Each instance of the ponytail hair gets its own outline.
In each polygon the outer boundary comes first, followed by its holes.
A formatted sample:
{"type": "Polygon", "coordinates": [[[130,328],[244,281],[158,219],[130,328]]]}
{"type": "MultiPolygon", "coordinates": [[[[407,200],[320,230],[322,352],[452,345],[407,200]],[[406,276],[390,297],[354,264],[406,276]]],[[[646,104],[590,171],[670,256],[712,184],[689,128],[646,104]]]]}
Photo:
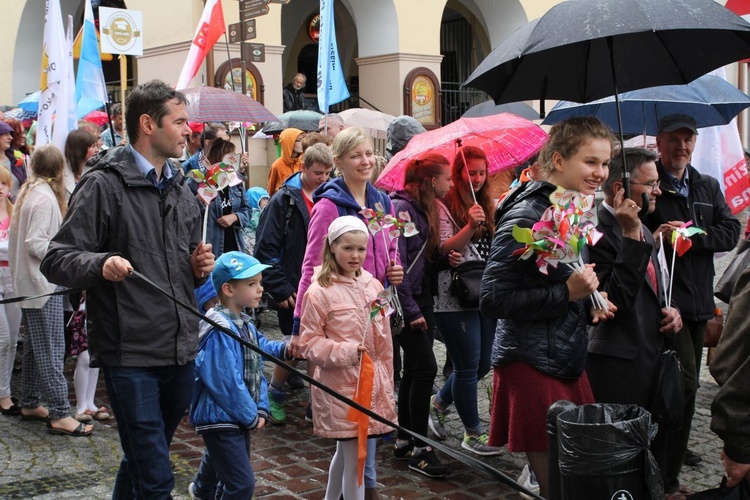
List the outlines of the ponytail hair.
{"type": "Polygon", "coordinates": [[[416,159],[412,160],[407,164],[404,176],[404,188],[420,206],[427,216],[428,225],[430,229],[425,250],[428,261],[431,261],[439,245],[440,239],[440,231],[439,210],[435,198],[435,191],[432,184],[434,179],[442,174],[444,168],[450,164],[445,157],[436,153],[427,153],[416,159]]]}

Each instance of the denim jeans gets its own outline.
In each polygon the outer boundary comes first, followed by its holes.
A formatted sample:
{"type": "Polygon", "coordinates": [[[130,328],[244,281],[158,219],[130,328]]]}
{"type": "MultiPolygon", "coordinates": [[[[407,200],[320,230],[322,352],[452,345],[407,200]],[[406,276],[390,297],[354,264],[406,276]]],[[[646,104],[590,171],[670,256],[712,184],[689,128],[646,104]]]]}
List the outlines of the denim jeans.
{"type": "Polygon", "coordinates": [[[207,449],[204,454],[194,481],[198,498],[213,500],[214,496],[219,499],[225,500],[240,499],[249,499],[253,497],[255,482],[255,476],[252,468],[250,447],[251,443],[250,432],[246,430],[234,429],[227,429],[201,433],[207,449]],[[219,491],[216,491],[217,481],[220,481],[219,491]]]}
{"type": "MultiPolygon", "coordinates": [[[[404,352],[403,363],[403,374],[398,397],[398,422],[404,428],[426,436],[428,424],[430,399],[432,394],[432,388],[437,372],[437,366],[433,350],[435,326],[435,317],[431,307],[426,307],[420,309],[428,325],[427,330],[412,330],[407,322],[398,337],[404,352]]],[[[398,439],[410,439],[410,435],[399,431],[398,439]]],[[[414,439],[414,445],[420,447],[427,445],[420,440],[414,439]]]]}
{"type": "Polygon", "coordinates": [[[435,313],[436,321],[455,369],[436,396],[436,400],[443,408],[447,408],[451,403],[455,403],[456,409],[466,430],[473,433],[479,431],[480,423],[477,406],[477,382],[489,372],[491,365],[491,354],[495,331],[496,321],[487,318],[477,311],[462,311],[458,312],[435,313]]]}
{"type": "Polygon", "coordinates": [[[117,421],[121,444],[124,454],[115,482],[113,500],[130,499],[169,499],[175,483],[170,463],[169,448],[173,435],[191,401],[194,378],[194,362],[181,366],[149,367],[108,367],[103,369],[108,396],[117,421]]]}

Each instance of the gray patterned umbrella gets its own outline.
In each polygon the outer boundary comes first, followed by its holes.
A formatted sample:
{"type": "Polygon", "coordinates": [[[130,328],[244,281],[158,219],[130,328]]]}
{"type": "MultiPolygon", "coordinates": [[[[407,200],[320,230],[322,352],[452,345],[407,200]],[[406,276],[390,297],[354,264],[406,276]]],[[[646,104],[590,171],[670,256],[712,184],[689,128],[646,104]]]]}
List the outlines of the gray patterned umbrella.
{"type": "Polygon", "coordinates": [[[188,98],[188,109],[189,120],[197,122],[220,121],[232,121],[258,123],[278,120],[276,116],[261,104],[250,97],[237,92],[215,87],[203,86],[179,90],[188,98]]]}

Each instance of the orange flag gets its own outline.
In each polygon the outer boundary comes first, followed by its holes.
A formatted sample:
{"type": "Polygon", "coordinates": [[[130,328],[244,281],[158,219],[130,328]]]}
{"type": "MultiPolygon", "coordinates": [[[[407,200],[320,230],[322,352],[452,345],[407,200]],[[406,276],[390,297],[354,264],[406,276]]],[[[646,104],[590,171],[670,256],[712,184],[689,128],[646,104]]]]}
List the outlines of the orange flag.
{"type": "MultiPolygon", "coordinates": [[[[365,351],[361,353],[359,378],[356,392],[353,398],[355,402],[368,409],[371,408],[373,385],[374,371],[374,366],[370,357],[365,351]]],[[[369,421],[368,416],[352,407],[349,411],[348,418],[350,421],[357,422],[358,426],[358,485],[362,487],[363,481],[363,474],[367,451],[367,444],[369,421]]]]}

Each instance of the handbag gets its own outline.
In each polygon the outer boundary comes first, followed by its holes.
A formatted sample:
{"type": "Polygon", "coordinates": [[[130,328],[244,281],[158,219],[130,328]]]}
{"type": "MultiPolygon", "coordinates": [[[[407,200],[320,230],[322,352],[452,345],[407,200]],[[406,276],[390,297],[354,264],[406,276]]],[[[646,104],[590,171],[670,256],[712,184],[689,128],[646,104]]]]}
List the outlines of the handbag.
{"type": "Polygon", "coordinates": [[[473,260],[464,262],[453,268],[451,277],[450,292],[457,300],[460,306],[464,308],[475,308],[479,307],[479,299],[481,282],[486,263],[482,260],[473,260]]]}
{"type": "Polygon", "coordinates": [[[717,346],[723,331],[723,315],[721,309],[716,308],[714,317],[708,320],[706,324],[706,331],[704,341],[704,347],[713,348],[717,346]]]}
{"type": "Polygon", "coordinates": [[[715,287],[714,297],[715,296],[725,303],[729,303],[732,292],[737,281],[742,273],[750,264],[750,240],[744,239],[739,242],[735,255],[715,287]]]}
{"type": "Polygon", "coordinates": [[[647,410],[651,413],[654,419],[668,429],[681,429],[683,422],[684,391],[683,368],[674,347],[674,336],[669,336],[665,339],[667,344],[659,358],[650,393],[647,410]]]}
{"type": "MultiPolygon", "coordinates": [[[[395,308],[390,317],[391,335],[395,336],[399,335],[405,324],[402,310],[400,306],[395,308]]],[[[410,265],[406,270],[406,275],[407,277],[413,267],[420,257],[426,247],[428,239],[426,239],[419,251],[410,265]]]]}
{"type": "MultiPolygon", "coordinates": [[[[479,307],[479,295],[482,277],[486,263],[481,257],[481,255],[475,245],[470,240],[468,244],[480,260],[464,261],[451,270],[451,278],[449,290],[450,295],[456,298],[460,306],[463,308],[475,309],[479,307]]],[[[444,205],[440,207],[446,214],[456,229],[460,231],[460,228],[444,205]]]]}

